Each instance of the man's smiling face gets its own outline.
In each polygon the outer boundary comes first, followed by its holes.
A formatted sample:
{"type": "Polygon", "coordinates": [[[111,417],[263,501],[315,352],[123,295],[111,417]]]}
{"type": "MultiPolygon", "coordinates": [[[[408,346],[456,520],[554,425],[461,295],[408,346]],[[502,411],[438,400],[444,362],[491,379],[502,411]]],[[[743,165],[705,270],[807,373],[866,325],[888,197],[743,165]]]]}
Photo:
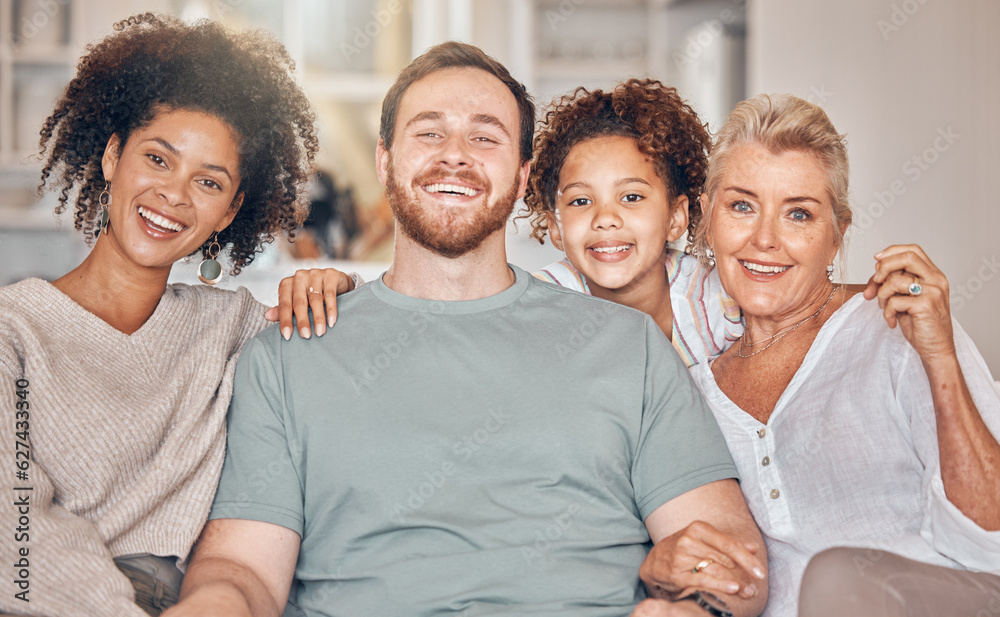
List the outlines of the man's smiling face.
{"type": "Polygon", "coordinates": [[[519,164],[519,110],[514,96],[502,82],[485,71],[473,68],[448,68],[433,73],[413,83],[401,99],[391,152],[380,141],[377,152],[378,176],[387,189],[388,199],[402,231],[419,244],[445,257],[458,257],[478,247],[491,235],[503,232],[515,201],[523,194],[529,166],[519,164]]]}

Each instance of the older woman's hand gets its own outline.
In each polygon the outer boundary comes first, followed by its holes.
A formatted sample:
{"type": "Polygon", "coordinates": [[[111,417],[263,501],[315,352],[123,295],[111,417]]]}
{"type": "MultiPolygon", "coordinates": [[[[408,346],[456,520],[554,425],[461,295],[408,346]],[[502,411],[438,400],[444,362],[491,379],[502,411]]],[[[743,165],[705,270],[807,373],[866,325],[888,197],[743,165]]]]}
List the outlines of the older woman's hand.
{"type": "Polygon", "coordinates": [[[744,598],[754,597],[758,592],[754,581],[763,579],[764,566],[756,556],[759,548],[751,544],[742,544],[708,523],[701,521],[696,521],[678,532],[659,541],[654,546],[640,568],[640,577],[646,585],[649,595],[654,598],[675,600],[681,594],[690,589],[702,589],[725,594],[737,594],[744,598]]]}
{"type": "Polygon", "coordinates": [[[876,272],[865,291],[866,299],[877,297],[890,327],[898,322],[904,335],[920,356],[930,386],[935,412],[941,476],[947,498],[970,519],[987,531],[1000,531],[1000,493],[996,489],[1000,475],[1000,445],[987,426],[971,394],[956,353],[949,302],[949,288],[946,278],[919,247],[914,245],[896,245],[876,254],[876,272]],[[920,286],[919,293],[910,287],[915,282],[920,286]]]}
{"type": "Polygon", "coordinates": [[[864,297],[869,300],[877,297],[887,323],[893,329],[898,323],[903,334],[925,363],[938,358],[955,356],[955,350],[949,299],[949,286],[946,278],[918,245],[893,245],[875,255],[876,269],[864,292],[864,297]]]}

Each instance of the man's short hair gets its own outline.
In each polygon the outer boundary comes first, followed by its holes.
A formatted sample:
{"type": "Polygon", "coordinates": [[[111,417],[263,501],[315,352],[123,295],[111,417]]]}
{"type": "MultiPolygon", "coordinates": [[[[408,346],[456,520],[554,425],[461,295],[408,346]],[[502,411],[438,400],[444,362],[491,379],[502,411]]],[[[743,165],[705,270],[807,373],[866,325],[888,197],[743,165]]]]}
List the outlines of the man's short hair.
{"type": "Polygon", "coordinates": [[[391,149],[399,105],[404,94],[413,83],[439,70],[450,68],[473,68],[482,70],[492,75],[504,83],[518,103],[520,118],[520,161],[522,165],[531,159],[532,143],[535,118],[535,110],[533,102],[524,85],[517,81],[502,64],[475,46],[454,41],[450,41],[432,47],[404,68],[386,95],[383,102],[380,126],[380,136],[386,149],[391,149]]]}

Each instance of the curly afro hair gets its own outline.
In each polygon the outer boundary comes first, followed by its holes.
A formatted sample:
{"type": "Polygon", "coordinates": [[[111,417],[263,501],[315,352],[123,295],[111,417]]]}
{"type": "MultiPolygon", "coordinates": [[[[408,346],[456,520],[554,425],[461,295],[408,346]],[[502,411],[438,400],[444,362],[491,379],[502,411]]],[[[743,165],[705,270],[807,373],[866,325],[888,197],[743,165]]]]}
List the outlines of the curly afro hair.
{"type": "Polygon", "coordinates": [[[671,199],[686,194],[689,200],[689,240],[700,216],[699,199],[705,181],[710,137],[707,130],[691,107],[681,99],[675,88],[665,86],[655,79],[630,79],[607,93],[601,90],[589,91],[582,87],[553,101],[540,124],[540,129],[534,140],[534,155],[531,174],[524,199],[526,206],[520,218],[529,218],[532,226],[532,236],[542,243],[548,230],[546,212],[555,212],[555,203],[561,169],[570,150],[582,141],[605,136],[634,137],[639,150],[653,160],[658,176],[664,181],[671,199]]]}
{"type": "MultiPolygon", "coordinates": [[[[74,226],[90,238],[99,223],[99,196],[105,185],[101,160],[110,137],[117,133],[123,146],[133,132],[146,126],[163,110],[186,109],[209,113],[231,126],[239,141],[242,206],[232,223],[218,235],[219,245],[228,246],[234,275],[253,260],[255,254],[281,230],[291,232],[306,218],[305,187],[318,146],[313,108],[293,79],[294,64],[284,47],[264,31],[231,33],[218,23],[203,21],[190,25],[176,19],[147,13],[128,18],[114,25],[117,32],[88,47],[77,68],[77,72],[40,131],[39,149],[45,160],[38,191],[61,189],[56,213],[64,212],[73,190],[77,189],[74,226]]],[[[207,257],[210,240],[199,249],[207,257]]]]}

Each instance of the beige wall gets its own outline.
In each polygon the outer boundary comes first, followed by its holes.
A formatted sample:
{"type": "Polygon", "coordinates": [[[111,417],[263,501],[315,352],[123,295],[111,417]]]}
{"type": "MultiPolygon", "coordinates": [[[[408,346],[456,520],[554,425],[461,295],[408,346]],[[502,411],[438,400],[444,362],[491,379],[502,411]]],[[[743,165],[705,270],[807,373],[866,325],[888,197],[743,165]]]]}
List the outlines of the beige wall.
{"type": "Polygon", "coordinates": [[[790,92],[822,104],[839,130],[848,134],[855,226],[847,248],[847,279],[861,283],[872,273],[874,252],[890,244],[915,242],[921,244],[951,281],[953,314],[977,344],[995,376],[1000,376],[1000,334],[995,320],[1000,303],[1000,47],[1000,1],[987,0],[750,0],[748,18],[748,92],[790,92]]]}

